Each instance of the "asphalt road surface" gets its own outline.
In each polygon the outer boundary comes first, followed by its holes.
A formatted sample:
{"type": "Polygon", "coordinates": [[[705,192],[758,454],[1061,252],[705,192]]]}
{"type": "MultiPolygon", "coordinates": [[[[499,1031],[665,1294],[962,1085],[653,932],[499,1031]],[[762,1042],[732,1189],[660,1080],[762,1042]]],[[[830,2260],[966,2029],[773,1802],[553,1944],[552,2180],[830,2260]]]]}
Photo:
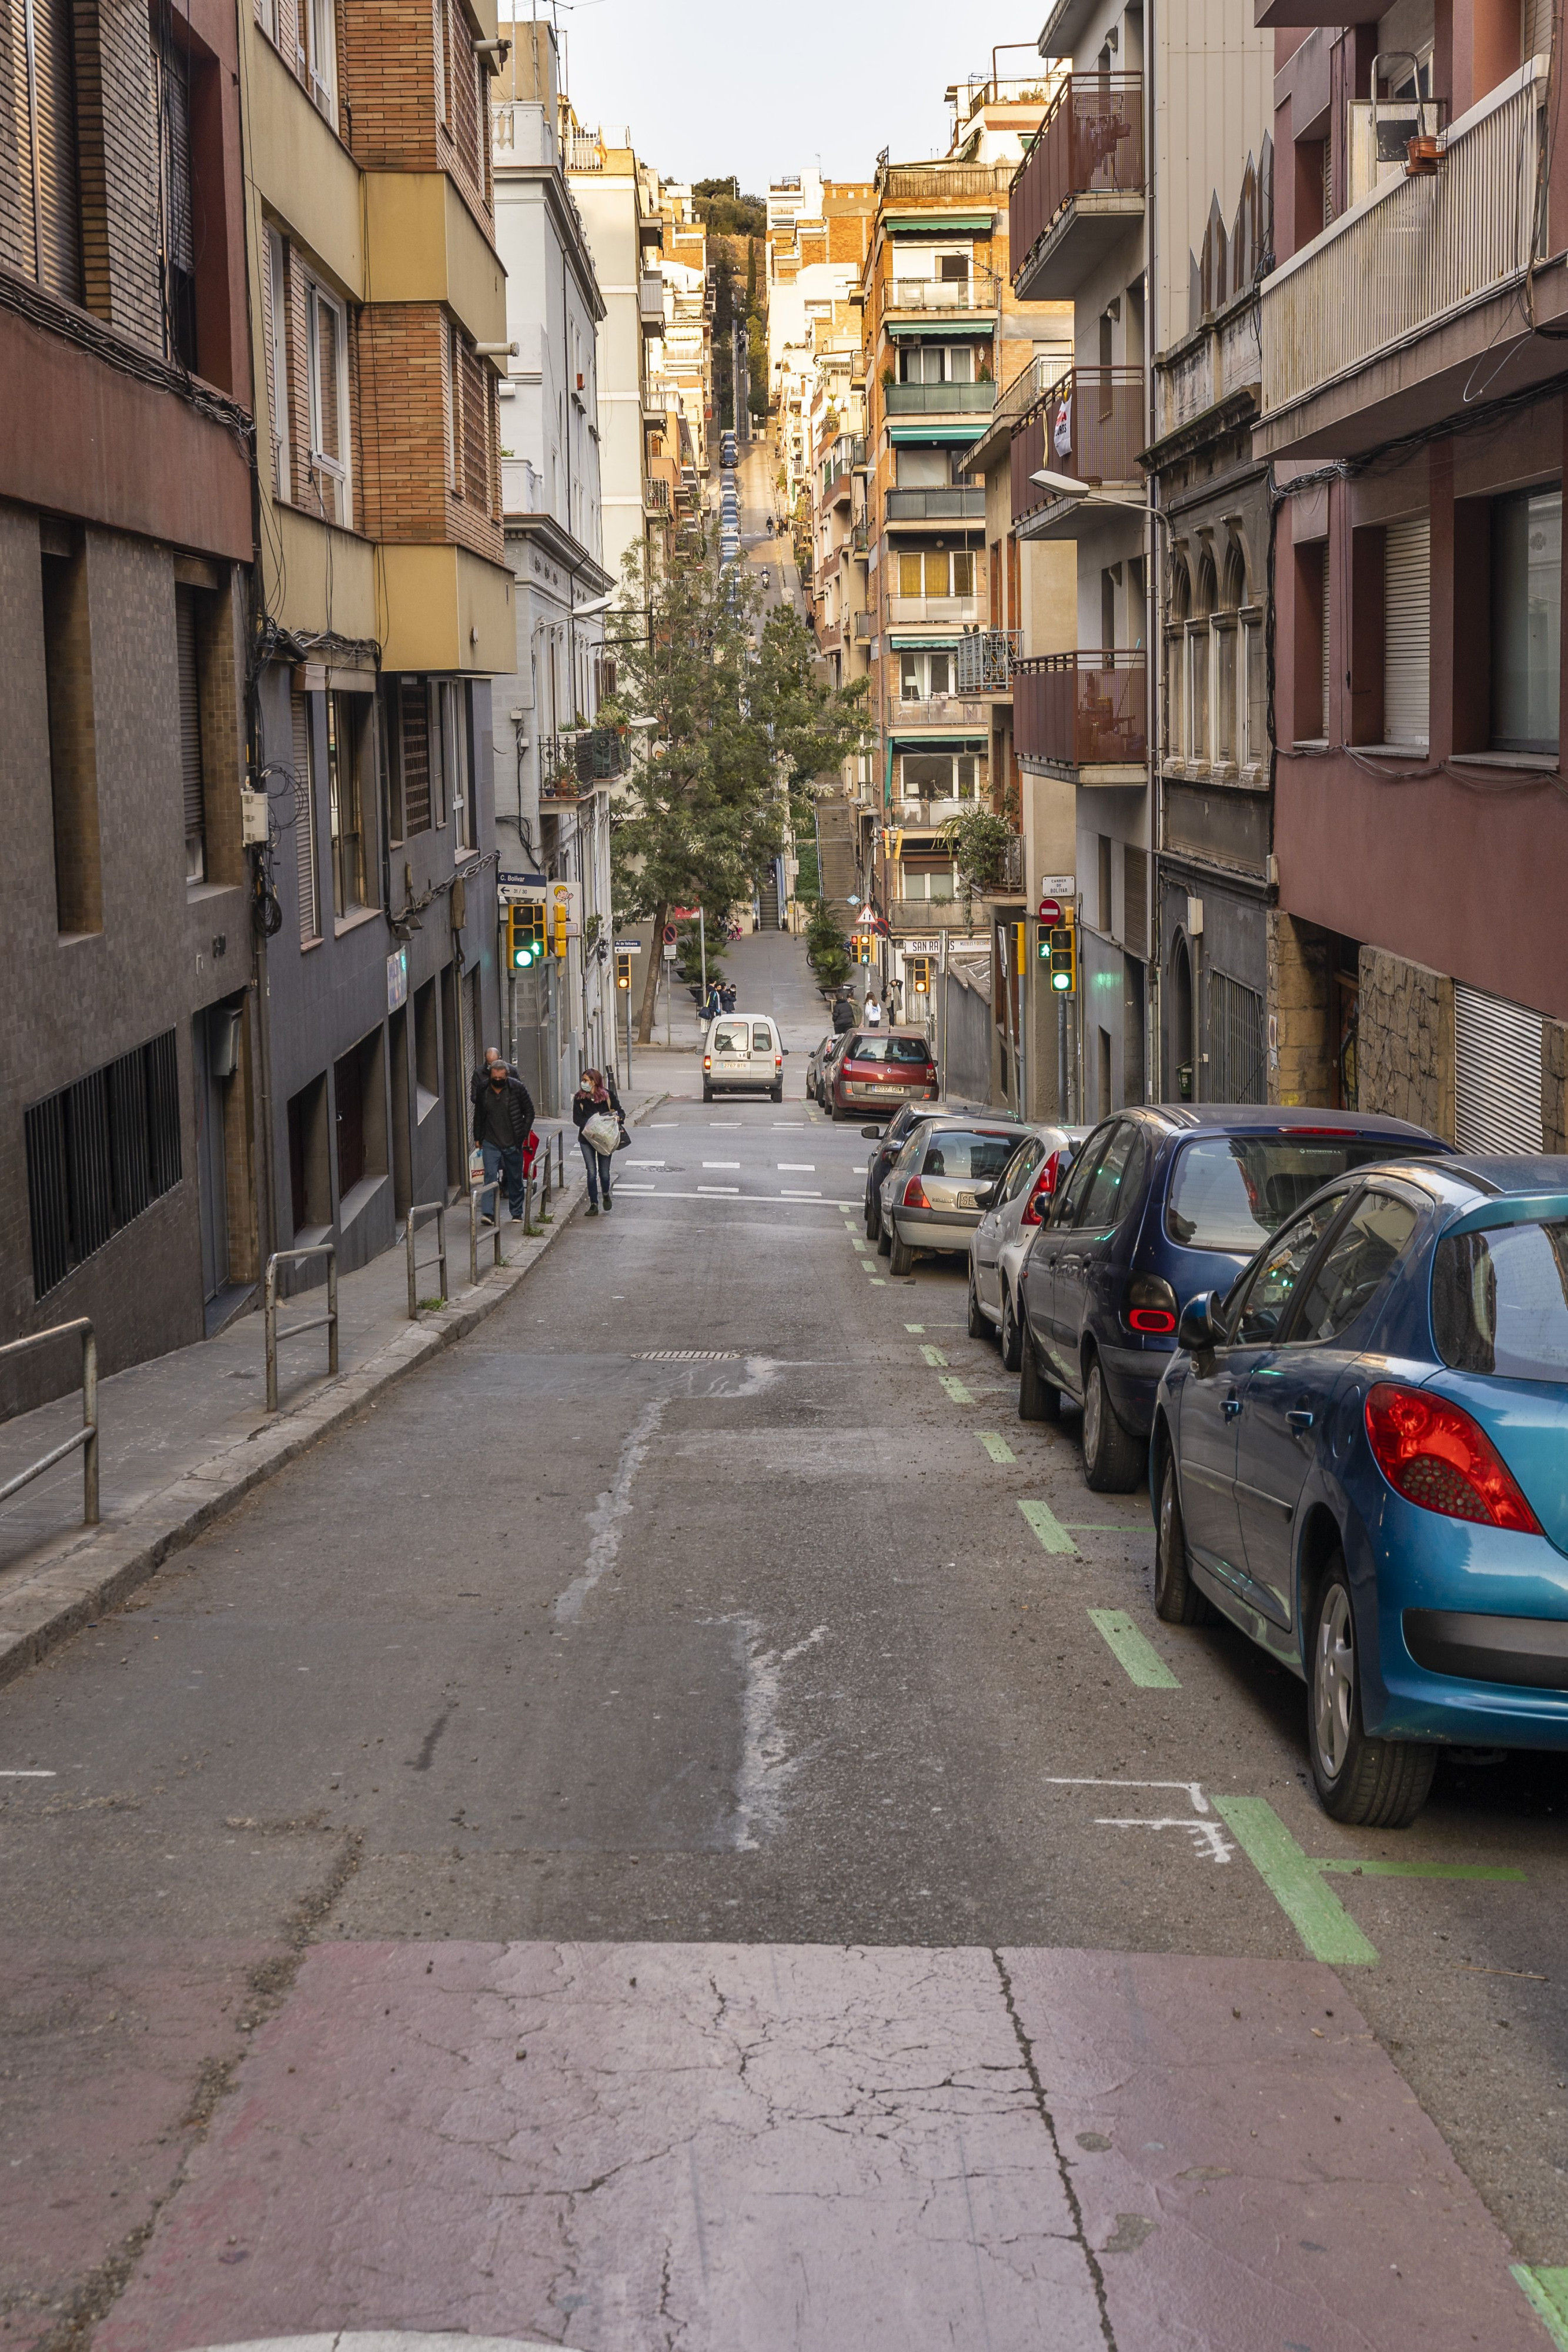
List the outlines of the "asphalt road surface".
{"type": "Polygon", "coordinates": [[[1317,1810],[1304,1762],[1300,1686],[1228,1633],[1157,1623],[1146,1503],[1088,1494],[1071,1428],[1023,1427],[994,1348],[966,1337],[961,1265],[926,1260],[896,1283],[861,1224],[864,1140],[803,1102],[804,1055],[822,1026],[794,942],[775,937],[730,951],[743,1010],[775,1010],[791,1045],[785,1098],[702,1101],[695,1059],[618,1162],[613,1214],[575,1223],[510,1305],[172,1562],[142,1594],[0,1695],[0,1822],[6,2034],[0,2063],[0,2346],[160,2352],[343,2327],[459,2330],[612,2352],[820,2352],[847,2345],[1309,2352],[1546,2347],[1552,2267],[1568,2260],[1562,1766],[1453,1759],[1406,1834],[1344,1831],[1317,1810]]]}

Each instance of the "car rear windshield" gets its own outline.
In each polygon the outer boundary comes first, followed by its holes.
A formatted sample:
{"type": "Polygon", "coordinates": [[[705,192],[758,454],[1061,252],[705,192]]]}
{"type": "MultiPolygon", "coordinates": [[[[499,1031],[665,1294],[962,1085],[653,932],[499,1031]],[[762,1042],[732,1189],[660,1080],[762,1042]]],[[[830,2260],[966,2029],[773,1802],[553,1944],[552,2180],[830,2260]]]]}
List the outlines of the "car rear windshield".
{"type": "Polygon", "coordinates": [[[748,1050],[748,1026],[743,1022],[732,1024],[721,1024],[715,1031],[713,1051],[746,1055],[748,1050]]]}
{"type": "Polygon", "coordinates": [[[1172,1176],[1166,1219],[1168,1236],[1185,1247],[1249,1255],[1323,1183],[1370,1162],[1413,1156],[1420,1149],[1406,1139],[1294,1137],[1287,1134],[1200,1138],[1181,1150],[1172,1176]]]}
{"type": "Polygon", "coordinates": [[[1506,1378],[1568,1384],[1568,1220],[1541,1220],[1445,1237],[1435,1253],[1432,1294],[1433,1332],[1440,1357],[1453,1369],[1506,1378]]]}
{"type": "Polygon", "coordinates": [[[930,1062],[929,1049],[924,1040],[915,1037],[873,1033],[856,1035],[847,1049],[846,1059],[874,1063],[925,1066],[930,1062]]]}
{"type": "Polygon", "coordinates": [[[990,1183],[1001,1173],[1020,1140],[1017,1134],[944,1129],[929,1139],[921,1172],[925,1175],[990,1183]]]}

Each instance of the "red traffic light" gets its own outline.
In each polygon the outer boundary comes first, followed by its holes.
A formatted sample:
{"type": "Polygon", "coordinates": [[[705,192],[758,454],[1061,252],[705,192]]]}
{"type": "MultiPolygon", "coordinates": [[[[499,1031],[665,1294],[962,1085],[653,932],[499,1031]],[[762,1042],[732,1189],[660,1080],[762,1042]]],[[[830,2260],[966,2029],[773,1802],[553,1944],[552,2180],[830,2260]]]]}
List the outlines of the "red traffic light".
{"type": "Polygon", "coordinates": [[[1038,919],[1040,925],[1046,927],[1055,927],[1061,925],[1063,919],[1063,911],[1060,901],[1050,898],[1042,898],[1038,909],[1038,919]]]}

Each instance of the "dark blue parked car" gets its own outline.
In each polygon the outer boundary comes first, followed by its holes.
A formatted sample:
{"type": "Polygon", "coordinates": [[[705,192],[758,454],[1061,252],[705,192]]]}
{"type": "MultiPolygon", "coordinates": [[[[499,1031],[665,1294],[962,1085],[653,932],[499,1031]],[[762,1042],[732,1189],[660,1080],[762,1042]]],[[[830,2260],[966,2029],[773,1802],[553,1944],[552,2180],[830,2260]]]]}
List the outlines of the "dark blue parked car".
{"type": "Polygon", "coordinates": [[[1156,1608],[1166,1621],[1195,1622],[1215,1605],[1308,1682],[1308,1748],[1323,1805],[1342,1821],[1403,1827],[1425,1801],[1438,1744],[1568,1748],[1568,1158],[1450,1158],[1370,1168],[1326,1187],[1260,1252],[1228,1292],[1189,1305],[1159,1392],[1149,1472],[1157,1521],[1156,1608]]]}
{"type": "Polygon", "coordinates": [[[1180,1311],[1193,1297],[1228,1287],[1258,1246],[1325,1183],[1374,1160],[1448,1151],[1441,1141],[1405,1121],[1366,1114],[1262,1106],[1130,1107],[1092,1130],[1024,1265],[1020,1287],[1023,1338],[1019,1412],[1026,1421],[1055,1418],[1062,1395],[1083,1402],[1082,1443],[1086,1482],[1097,1491],[1130,1491],[1142,1483],[1156,1391],[1173,1349],[1180,1311]]]}

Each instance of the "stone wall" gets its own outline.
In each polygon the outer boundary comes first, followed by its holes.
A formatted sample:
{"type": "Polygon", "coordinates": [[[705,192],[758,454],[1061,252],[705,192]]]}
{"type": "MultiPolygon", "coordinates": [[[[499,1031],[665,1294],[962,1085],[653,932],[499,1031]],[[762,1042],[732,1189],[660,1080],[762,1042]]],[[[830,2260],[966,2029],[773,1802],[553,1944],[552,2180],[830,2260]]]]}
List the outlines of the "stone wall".
{"type": "Polygon", "coordinates": [[[1327,1106],[1333,1098],[1335,1046],[1333,1026],[1329,933],[1274,908],[1268,914],[1268,967],[1267,986],[1269,1100],[1286,1106],[1327,1106]]]}
{"type": "Polygon", "coordinates": [[[1542,1084],[1543,1149],[1547,1153],[1568,1153],[1568,1024],[1542,1019],[1542,1084]]]}
{"type": "Polygon", "coordinates": [[[1450,977],[1365,945],[1360,950],[1357,1054],[1357,1108],[1411,1120],[1452,1141],[1454,1138],[1454,985],[1450,977]]]}

